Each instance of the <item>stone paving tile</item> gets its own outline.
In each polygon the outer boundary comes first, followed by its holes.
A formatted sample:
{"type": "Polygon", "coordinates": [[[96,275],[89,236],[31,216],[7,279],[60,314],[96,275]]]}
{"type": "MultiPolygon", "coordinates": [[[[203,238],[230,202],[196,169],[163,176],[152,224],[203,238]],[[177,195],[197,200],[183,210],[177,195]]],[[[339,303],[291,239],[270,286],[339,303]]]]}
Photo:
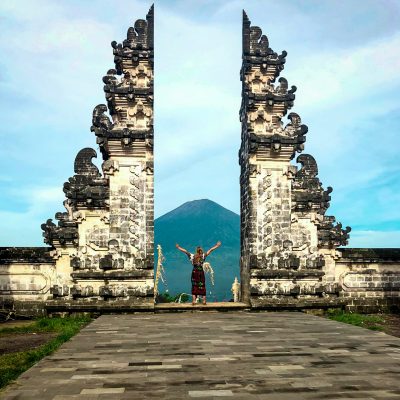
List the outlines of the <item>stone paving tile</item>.
{"type": "Polygon", "coordinates": [[[241,311],[225,313],[186,313],[119,315],[104,315],[94,321],[54,354],[42,360],[23,375],[0,396],[4,400],[19,399],[61,400],[82,399],[172,399],[199,399],[204,400],[230,398],[237,400],[284,399],[304,400],[313,399],[400,399],[400,339],[383,334],[300,313],[253,313],[241,311]]]}

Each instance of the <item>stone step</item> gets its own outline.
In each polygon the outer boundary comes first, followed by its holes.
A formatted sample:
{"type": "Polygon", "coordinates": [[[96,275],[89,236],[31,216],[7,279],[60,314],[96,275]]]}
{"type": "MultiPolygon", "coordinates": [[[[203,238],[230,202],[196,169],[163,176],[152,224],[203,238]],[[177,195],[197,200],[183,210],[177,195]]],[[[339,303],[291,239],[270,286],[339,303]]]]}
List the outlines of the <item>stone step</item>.
{"type": "Polygon", "coordinates": [[[235,311],[246,310],[250,309],[249,305],[245,303],[237,302],[210,302],[205,305],[201,303],[196,303],[194,306],[190,303],[162,303],[156,304],[154,309],[156,313],[163,312],[171,312],[194,311],[235,311]]]}

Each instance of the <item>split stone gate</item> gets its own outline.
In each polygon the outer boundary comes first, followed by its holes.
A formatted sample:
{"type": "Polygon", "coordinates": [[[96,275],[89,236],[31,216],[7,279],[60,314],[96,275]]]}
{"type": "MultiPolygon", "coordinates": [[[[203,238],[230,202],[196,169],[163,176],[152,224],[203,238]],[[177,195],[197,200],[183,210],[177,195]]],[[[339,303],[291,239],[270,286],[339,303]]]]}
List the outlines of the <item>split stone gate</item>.
{"type": "MultiPolygon", "coordinates": [[[[297,114],[289,111],[294,105],[296,86],[290,86],[285,78],[280,76],[286,61],[286,51],[279,54],[270,49],[268,40],[259,27],[253,26],[243,12],[243,46],[241,76],[242,83],[240,167],[241,229],[241,300],[254,308],[291,308],[374,305],[398,304],[400,283],[400,253],[395,251],[383,253],[370,248],[368,253],[355,249],[337,249],[348,242],[350,228],[343,229],[333,216],[326,216],[333,188],[324,189],[318,177],[317,163],[311,155],[301,153],[296,160],[300,168],[290,161],[303,151],[308,129],[297,114]]],[[[90,305],[97,309],[127,307],[148,309],[154,307],[153,116],[154,44],[154,9],[152,6],[145,20],[140,19],[127,31],[127,37],[122,43],[112,42],[115,65],[103,78],[106,103],[94,107],[91,131],[95,134],[103,161],[101,173],[91,160],[97,156],[95,149],[85,148],[75,157],[74,174],[64,185],[66,212],[56,213],[57,224],[50,219],[42,225],[45,241],[51,248],[39,251],[5,255],[9,249],[0,251],[0,262],[8,267],[8,274],[18,285],[21,268],[28,273],[33,264],[44,278],[41,289],[18,297],[18,288],[8,297],[25,302],[29,299],[52,308],[87,309],[90,305]]],[[[4,290],[0,294],[3,301],[8,298],[4,290]]]]}

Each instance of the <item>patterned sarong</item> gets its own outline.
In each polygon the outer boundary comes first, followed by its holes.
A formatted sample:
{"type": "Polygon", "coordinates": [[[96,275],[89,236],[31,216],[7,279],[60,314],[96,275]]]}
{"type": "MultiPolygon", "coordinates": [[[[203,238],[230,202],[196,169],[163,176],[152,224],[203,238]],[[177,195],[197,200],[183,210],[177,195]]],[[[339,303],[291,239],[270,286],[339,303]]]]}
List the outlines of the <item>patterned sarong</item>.
{"type": "Polygon", "coordinates": [[[191,274],[192,290],[192,295],[200,295],[205,296],[206,294],[205,277],[204,271],[202,265],[198,266],[193,266],[192,275],[191,274]]]}
{"type": "Polygon", "coordinates": [[[205,276],[203,268],[203,264],[205,260],[205,256],[204,253],[202,258],[198,260],[196,264],[194,264],[194,255],[190,254],[189,258],[192,263],[193,267],[191,278],[192,288],[192,295],[196,295],[206,296],[205,276]]]}

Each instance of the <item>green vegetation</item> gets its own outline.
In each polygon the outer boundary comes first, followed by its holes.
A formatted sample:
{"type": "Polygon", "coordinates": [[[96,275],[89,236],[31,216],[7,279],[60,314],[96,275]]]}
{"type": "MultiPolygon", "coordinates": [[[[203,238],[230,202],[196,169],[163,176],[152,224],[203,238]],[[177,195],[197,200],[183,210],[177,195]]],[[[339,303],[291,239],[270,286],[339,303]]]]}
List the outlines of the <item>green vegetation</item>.
{"type": "Polygon", "coordinates": [[[11,353],[0,356],[0,388],[4,387],[44,357],[52,353],[62,344],[67,341],[78,332],[85,325],[90,322],[90,317],[67,317],[65,318],[41,318],[31,325],[27,326],[11,328],[5,328],[0,330],[0,337],[6,334],[15,333],[41,333],[50,332],[59,333],[56,337],[45,344],[37,348],[31,350],[11,353]]]}
{"type": "Polygon", "coordinates": [[[180,293],[175,295],[171,295],[167,292],[159,294],[158,293],[157,299],[157,303],[167,303],[178,302],[178,299],[181,298],[181,303],[184,303],[188,301],[190,296],[189,295],[184,293],[180,293]]]}
{"type": "Polygon", "coordinates": [[[381,316],[377,315],[370,315],[354,313],[345,312],[341,310],[328,310],[327,315],[328,318],[333,320],[366,328],[372,330],[380,331],[383,330],[383,326],[384,320],[381,316]]]}

